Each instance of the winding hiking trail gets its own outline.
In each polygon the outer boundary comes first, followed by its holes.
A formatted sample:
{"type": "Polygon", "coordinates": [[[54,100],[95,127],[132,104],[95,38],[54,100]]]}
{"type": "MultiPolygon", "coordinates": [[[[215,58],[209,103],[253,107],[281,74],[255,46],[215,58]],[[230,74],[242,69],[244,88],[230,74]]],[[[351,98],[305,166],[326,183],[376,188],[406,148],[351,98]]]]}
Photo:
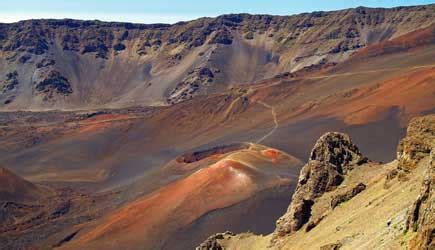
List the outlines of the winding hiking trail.
{"type": "MultiPolygon", "coordinates": [[[[435,67],[435,64],[431,64],[427,65],[419,65],[412,67],[401,68],[399,67],[384,69],[371,70],[355,72],[332,74],[320,76],[303,77],[300,79],[324,79],[343,76],[348,76],[364,74],[376,73],[396,70],[403,69],[418,69],[435,67]]],[[[273,128],[266,134],[258,140],[257,139],[256,143],[260,143],[269,137],[278,129],[279,125],[276,112],[275,107],[272,106],[262,101],[257,101],[257,103],[271,110],[271,113],[275,124],[273,128]]],[[[283,84],[280,81],[272,84],[258,85],[249,87],[249,90],[252,92],[257,89],[259,89],[276,85],[283,84]]]]}
{"type": "Polygon", "coordinates": [[[277,114],[275,109],[276,108],[262,101],[257,101],[257,103],[271,110],[271,112],[274,122],[274,126],[271,131],[270,131],[265,135],[255,142],[258,144],[260,143],[266,139],[270,136],[276,131],[279,126],[278,120],[277,118],[277,114]]]}

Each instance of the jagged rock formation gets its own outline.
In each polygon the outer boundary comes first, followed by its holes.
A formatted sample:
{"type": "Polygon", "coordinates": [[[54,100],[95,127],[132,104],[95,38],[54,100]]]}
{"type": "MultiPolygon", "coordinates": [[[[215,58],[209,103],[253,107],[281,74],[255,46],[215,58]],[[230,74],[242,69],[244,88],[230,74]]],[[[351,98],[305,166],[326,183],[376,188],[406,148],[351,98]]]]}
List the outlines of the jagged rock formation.
{"type": "Polygon", "coordinates": [[[435,199],[433,195],[434,191],[435,179],[435,160],[434,153],[431,153],[431,157],[432,159],[427,170],[426,176],[421,188],[421,192],[419,196],[411,208],[410,207],[407,223],[406,225],[408,230],[416,231],[417,235],[410,243],[410,249],[433,249],[435,246],[434,238],[435,234],[435,199]]]}
{"type": "Polygon", "coordinates": [[[421,159],[429,156],[429,160],[426,172],[420,194],[408,212],[408,217],[406,223],[406,229],[418,233],[410,242],[410,249],[431,249],[435,248],[434,235],[435,237],[435,198],[433,194],[435,189],[435,115],[412,119],[407,131],[407,137],[402,140],[398,149],[399,169],[408,171],[412,170],[421,159]]]}
{"type": "Polygon", "coordinates": [[[69,95],[73,92],[71,88],[71,86],[67,78],[66,78],[56,71],[50,71],[47,75],[43,80],[36,84],[35,89],[40,92],[47,93],[51,94],[52,95],[54,91],[61,94],[65,95],[69,95]]]}
{"type": "Polygon", "coordinates": [[[418,118],[411,120],[407,130],[407,135],[400,143],[398,147],[397,153],[397,157],[399,164],[397,169],[405,171],[410,171],[415,168],[417,163],[423,158],[429,155],[431,151],[435,146],[435,122],[433,122],[434,116],[427,116],[425,117],[418,118]]]}
{"type": "MultiPolygon", "coordinates": [[[[357,166],[367,162],[367,158],[362,156],[358,148],[352,142],[348,135],[340,133],[333,133],[331,132],[324,135],[317,141],[312,151],[308,162],[302,169],[299,178],[298,184],[287,213],[280,218],[276,223],[277,227],[274,233],[274,242],[280,237],[293,233],[298,230],[310,220],[311,214],[311,209],[315,202],[315,199],[321,196],[326,192],[333,190],[342,183],[347,173],[357,166]]],[[[357,191],[360,192],[360,187],[357,191]]]]}
{"type": "Polygon", "coordinates": [[[27,108],[82,108],[107,105],[122,107],[138,104],[156,105],[177,103],[195,96],[223,91],[235,84],[248,83],[272,77],[280,73],[296,71],[314,65],[326,65],[344,61],[362,48],[398,37],[402,35],[433,24],[435,5],[385,9],[359,8],[328,12],[318,12],[289,16],[254,15],[244,14],[225,15],[214,18],[203,18],[188,22],[181,22],[173,25],[161,24],[150,25],[93,21],[63,20],[31,20],[10,24],[0,24],[0,78],[17,69],[19,82],[13,95],[0,95],[1,108],[12,110],[27,108]],[[74,92],[65,95],[65,91],[53,92],[54,98],[39,98],[37,93],[29,90],[35,82],[43,81],[38,72],[42,67],[59,72],[67,79],[74,92]],[[214,76],[197,74],[194,69],[210,69],[214,76]]]}
{"type": "Polygon", "coordinates": [[[219,242],[219,240],[222,240],[226,238],[232,238],[230,237],[235,235],[235,234],[229,231],[222,233],[218,233],[214,235],[211,236],[197,247],[196,246],[196,250],[222,250],[224,249],[222,245],[219,242]]]}

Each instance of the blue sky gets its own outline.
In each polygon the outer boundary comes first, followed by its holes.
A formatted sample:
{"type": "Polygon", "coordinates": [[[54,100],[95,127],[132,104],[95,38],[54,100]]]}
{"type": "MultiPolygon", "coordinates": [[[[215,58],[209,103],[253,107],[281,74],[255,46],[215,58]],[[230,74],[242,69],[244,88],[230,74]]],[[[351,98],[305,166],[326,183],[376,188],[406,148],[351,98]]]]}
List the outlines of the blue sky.
{"type": "Polygon", "coordinates": [[[179,21],[189,20],[205,16],[215,16],[228,13],[239,13],[268,14],[287,15],[320,10],[334,10],[360,6],[375,7],[387,7],[428,4],[435,3],[435,0],[392,0],[388,1],[384,0],[349,0],[345,1],[331,0],[316,1],[308,0],[288,1],[280,0],[218,0],[208,1],[204,0],[200,1],[196,0],[153,0],[0,0],[0,22],[12,22],[25,19],[40,18],[65,18],[88,19],[97,19],[105,21],[120,21],[144,23],[154,23],[158,22],[167,23],[173,23],[179,21]]]}

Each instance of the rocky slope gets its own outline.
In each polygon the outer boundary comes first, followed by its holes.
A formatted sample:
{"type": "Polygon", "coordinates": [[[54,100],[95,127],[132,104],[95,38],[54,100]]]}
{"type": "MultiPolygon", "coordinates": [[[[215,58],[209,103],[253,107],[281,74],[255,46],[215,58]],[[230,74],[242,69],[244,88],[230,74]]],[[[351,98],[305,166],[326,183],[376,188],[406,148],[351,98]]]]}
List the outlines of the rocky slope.
{"type": "Polygon", "coordinates": [[[316,144],[309,162],[302,169],[297,187],[287,213],[277,221],[277,228],[273,234],[266,236],[256,236],[248,233],[237,235],[228,232],[212,236],[196,249],[320,249],[433,249],[434,245],[433,187],[434,175],[433,153],[435,146],[435,115],[431,115],[414,119],[409,124],[407,136],[402,140],[398,148],[398,160],[383,165],[370,162],[362,164],[356,164],[362,159],[366,161],[345,135],[331,133],[323,136],[316,144]],[[317,165],[322,165],[328,170],[308,173],[318,154],[320,148],[323,156],[317,165]],[[336,174],[341,163],[344,163],[344,178],[338,183],[328,182],[330,176],[336,174]],[[328,164],[336,167],[327,169],[328,164]]]}
{"type": "Polygon", "coordinates": [[[169,25],[160,24],[150,25],[69,20],[32,20],[0,25],[0,109],[5,110],[28,109],[74,109],[94,107],[121,107],[137,105],[152,105],[173,104],[196,96],[223,91],[232,85],[257,81],[280,73],[294,71],[310,65],[321,65],[344,61],[353,53],[369,45],[389,40],[432,24],[434,19],[435,5],[382,9],[360,8],[329,12],[307,13],[291,16],[250,15],[246,14],[226,15],[215,18],[206,18],[169,25]]]}

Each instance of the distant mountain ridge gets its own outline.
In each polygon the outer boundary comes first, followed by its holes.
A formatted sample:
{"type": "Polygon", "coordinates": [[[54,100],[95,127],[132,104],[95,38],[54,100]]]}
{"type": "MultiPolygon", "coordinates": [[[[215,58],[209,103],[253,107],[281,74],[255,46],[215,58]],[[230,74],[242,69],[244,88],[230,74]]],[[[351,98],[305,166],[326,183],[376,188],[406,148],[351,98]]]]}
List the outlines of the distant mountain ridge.
{"type": "Polygon", "coordinates": [[[30,20],[9,24],[0,24],[0,110],[84,109],[98,107],[114,108],[141,105],[164,105],[177,103],[201,95],[225,91],[231,86],[253,82],[272,77],[280,73],[296,71],[307,66],[342,62],[364,47],[386,41],[433,24],[435,19],[435,5],[400,7],[390,9],[361,7],[337,11],[305,13],[291,16],[236,14],[224,15],[214,18],[202,18],[192,21],[173,24],[138,24],[94,21],[64,20],[30,20]]]}

